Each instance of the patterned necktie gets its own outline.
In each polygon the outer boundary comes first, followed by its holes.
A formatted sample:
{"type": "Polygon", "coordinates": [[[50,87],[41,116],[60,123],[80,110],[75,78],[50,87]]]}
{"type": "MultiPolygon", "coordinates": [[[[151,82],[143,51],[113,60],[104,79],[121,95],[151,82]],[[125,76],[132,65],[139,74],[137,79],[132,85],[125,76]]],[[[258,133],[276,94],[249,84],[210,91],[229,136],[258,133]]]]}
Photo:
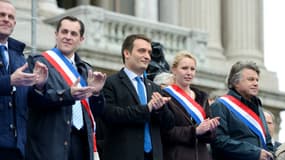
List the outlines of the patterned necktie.
{"type": "MultiPolygon", "coordinates": [[[[82,105],[80,101],[78,99],[72,107],[72,119],[73,125],[76,129],[80,130],[83,126],[83,120],[82,105]]],[[[76,69],[76,65],[72,62],[74,61],[71,62],[74,68],[76,69]]]]}
{"type": "MultiPolygon", "coordinates": [[[[141,104],[147,104],[146,94],[145,93],[144,88],[144,84],[141,77],[136,77],[135,79],[137,82],[137,90],[138,94],[141,104]]],[[[148,153],[152,150],[152,146],[150,132],[149,123],[147,123],[145,124],[144,137],[144,150],[147,154],[148,153]]]]}
{"type": "Polygon", "coordinates": [[[0,56],[2,57],[0,57],[5,68],[7,71],[8,66],[8,62],[7,58],[5,54],[6,46],[2,45],[0,45],[0,56]]]}
{"type": "Polygon", "coordinates": [[[80,130],[83,126],[83,122],[82,107],[81,103],[78,99],[72,107],[72,119],[73,125],[76,129],[80,130]]]}

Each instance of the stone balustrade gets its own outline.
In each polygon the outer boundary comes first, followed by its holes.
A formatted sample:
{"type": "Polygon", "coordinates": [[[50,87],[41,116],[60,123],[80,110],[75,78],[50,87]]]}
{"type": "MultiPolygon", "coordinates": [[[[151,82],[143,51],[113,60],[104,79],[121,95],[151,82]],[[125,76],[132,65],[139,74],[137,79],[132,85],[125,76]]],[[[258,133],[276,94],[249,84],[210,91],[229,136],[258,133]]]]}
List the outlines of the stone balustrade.
{"type": "Polygon", "coordinates": [[[108,54],[120,55],[120,51],[122,42],[125,37],[130,34],[137,33],[144,34],[151,38],[154,41],[159,42],[163,45],[165,50],[166,58],[170,60],[174,53],[180,50],[188,50],[192,52],[197,58],[200,63],[205,61],[205,57],[207,46],[207,33],[200,31],[190,29],[162,23],[151,21],[144,19],[127,15],[111,12],[98,7],[90,6],[79,6],[66,11],[64,14],[62,14],[45,20],[46,23],[54,25],[60,18],[64,16],[69,15],[75,16],[79,18],[84,22],[86,26],[85,41],[81,48],[82,49],[93,49],[103,51],[108,54]]]}

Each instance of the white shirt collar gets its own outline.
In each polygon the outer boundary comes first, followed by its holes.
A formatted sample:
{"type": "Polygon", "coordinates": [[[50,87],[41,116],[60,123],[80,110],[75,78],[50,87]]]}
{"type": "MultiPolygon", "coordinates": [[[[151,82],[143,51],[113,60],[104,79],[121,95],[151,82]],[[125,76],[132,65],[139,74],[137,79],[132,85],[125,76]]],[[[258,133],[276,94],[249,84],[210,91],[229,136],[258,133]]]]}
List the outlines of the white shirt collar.
{"type": "Polygon", "coordinates": [[[139,77],[143,78],[143,75],[138,75],[132,71],[125,67],[124,68],[124,72],[126,73],[130,80],[134,80],[137,76],[141,76],[139,77]]]}
{"type": "Polygon", "coordinates": [[[75,60],[75,55],[73,54],[69,59],[66,55],[65,57],[74,65],[76,65],[75,60]]]}
{"type": "Polygon", "coordinates": [[[0,45],[4,45],[8,51],[8,40],[5,44],[1,43],[0,44],[0,45]]]}

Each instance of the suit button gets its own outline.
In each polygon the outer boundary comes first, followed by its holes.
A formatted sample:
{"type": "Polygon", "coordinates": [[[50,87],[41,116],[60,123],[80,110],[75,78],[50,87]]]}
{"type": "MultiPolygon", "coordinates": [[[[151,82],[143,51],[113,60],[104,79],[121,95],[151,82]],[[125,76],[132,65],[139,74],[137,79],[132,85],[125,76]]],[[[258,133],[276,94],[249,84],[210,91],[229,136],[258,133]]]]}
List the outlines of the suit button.
{"type": "Polygon", "coordinates": [[[16,87],[14,86],[13,85],[12,90],[10,93],[12,96],[13,94],[16,90],[16,87]]]}
{"type": "Polygon", "coordinates": [[[56,93],[58,96],[63,96],[65,92],[65,89],[61,90],[57,90],[56,93]]]}
{"type": "Polygon", "coordinates": [[[68,142],[66,141],[64,141],[64,146],[67,146],[68,144],[68,142]]]}
{"type": "Polygon", "coordinates": [[[63,101],[63,98],[61,97],[60,96],[59,101],[63,101]]]}
{"type": "Polygon", "coordinates": [[[14,125],[12,124],[10,124],[9,127],[10,129],[14,129],[14,125]]]}
{"type": "Polygon", "coordinates": [[[70,125],[70,121],[68,120],[65,122],[69,125],[70,125]]]}
{"type": "Polygon", "coordinates": [[[10,103],[8,104],[11,109],[13,106],[12,102],[8,102],[10,103]]]}

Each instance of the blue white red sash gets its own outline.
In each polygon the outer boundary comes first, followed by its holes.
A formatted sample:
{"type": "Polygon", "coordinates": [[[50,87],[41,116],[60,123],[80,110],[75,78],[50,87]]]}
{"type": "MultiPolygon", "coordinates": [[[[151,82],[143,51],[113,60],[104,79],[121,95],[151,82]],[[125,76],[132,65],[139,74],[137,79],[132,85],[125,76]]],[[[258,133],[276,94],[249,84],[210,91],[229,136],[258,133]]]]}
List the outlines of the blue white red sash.
{"type": "Polygon", "coordinates": [[[232,112],[246,124],[255,134],[259,136],[261,140],[264,147],[264,148],[268,148],[266,146],[266,136],[264,126],[261,120],[258,115],[254,112],[247,106],[235,97],[228,95],[226,95],[221,97],[217,100],[220,101],[222,103],[232,112]]]}
{"type": "MultiPolygon", "coordinates": [[[[73,66],[70,61],[68,61],[66,57],[61,53],[61,51],[56,48],[54,48],[52,49],[47,51],[41,54],[47,59],[48,62],[54,66],[54,67],[60,74],[69,86],[73,85],[73,83],[78,79],[76,78],[80,77],[80,82],[77,87],[86,86],[87,84],[77,71],[73,66]]],[[[95,127],[96,127],[95,121],[90,108],[89,104],[86,99],[82,99],[84,100],[81,100],[81,103],[87,111],[90,119],[91,119],[93,132],[93,137],[92,137],[94,142],[93,149],[94,152],[97,152],[96,143],[95,127]]]]}
{"type": "Polygon", "coordinates": [[[193,118],[196,122],[198,124],[200,124],[206,117],[206,115],[204,109],[194,100],[184,91],[178,86],[174,84],[169,86],[163,89],[168,93],[180,103],[182,107],[186,110],[189,116],[193,118]]]}

